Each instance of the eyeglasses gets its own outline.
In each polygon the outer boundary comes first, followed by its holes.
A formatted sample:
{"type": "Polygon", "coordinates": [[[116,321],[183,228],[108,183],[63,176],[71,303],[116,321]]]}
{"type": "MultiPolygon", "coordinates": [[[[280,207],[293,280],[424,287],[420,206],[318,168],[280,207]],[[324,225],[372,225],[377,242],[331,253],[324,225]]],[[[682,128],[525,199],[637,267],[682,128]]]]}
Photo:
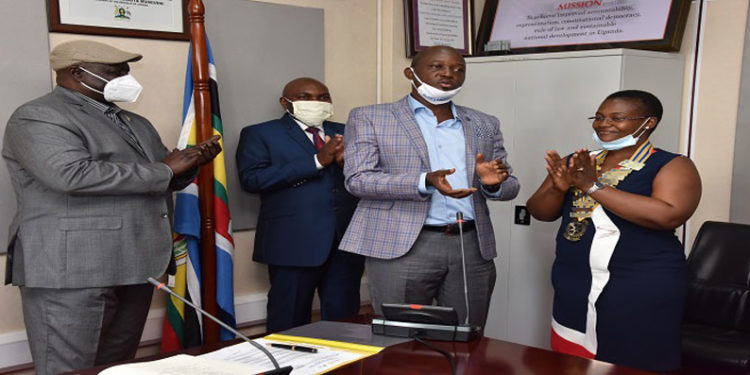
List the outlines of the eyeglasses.
{"type": "Polygon", "coordinates": [[[605,121],[605,120],[611,123],[616,124],[620,124],[626,121],[644,119],[651,117],[651,116],[628,117],[615,117],[595,116],[586,118],[593,123],[600,123],[605,121]]]}

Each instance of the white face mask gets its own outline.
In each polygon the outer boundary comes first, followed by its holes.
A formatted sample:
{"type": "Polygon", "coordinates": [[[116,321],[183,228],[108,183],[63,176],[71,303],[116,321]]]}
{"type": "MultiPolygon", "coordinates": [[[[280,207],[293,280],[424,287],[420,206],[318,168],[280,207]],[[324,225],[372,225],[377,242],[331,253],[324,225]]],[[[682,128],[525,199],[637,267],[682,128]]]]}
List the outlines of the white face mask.
{"type": "Polygon", "coordinates": [[[323,122],[333,116],[333,107],[332,103],[321,101],[302,101],[304,100],[293,101],[283,98],[293,105],[293,113],[290,112],[290,115],[308,126],[321,127],[323,122]]]}
{"type": "Polygon", "coordinates": [[[449,91],[445,91],[427,84],[422,81],[417,75],[413,68],[409,67],[417,81],[421,84],[418,88],[412,80],[412,86],[414,86],[421,97],[431,104],[438,105],[447,103],[461,90],[462,86],[449,91]]]}
{"type": "Polygon", "coordinates": [[[82,82],[81,83],[83,86],[93,91],[104,95],[105,100],[109,102],[135,102],[138,98],[143,88],[133,76],[129,74],[115,78],[111,80],[107,80],[89,71],[82,67],[78,67],[83,71],[105,82],[106,82],[103,92],[95,89],[82,82]]]}
{"type": "MultiPolygon", "coordinates": [[[[649,121],[650,117],[648,117],[639,128],[630,134],[615,140],[606,142],[601,140],[597,134],[595,130],[592,136],[593,140],[599,144],[603,149],[612,151],[621,149],[635,145],[640,137],[646,131],[641,132],[637,138],[632,135],[636,133],[649,121]]],[[[645,128],[646,130],[649,128],[645,128]]]]}

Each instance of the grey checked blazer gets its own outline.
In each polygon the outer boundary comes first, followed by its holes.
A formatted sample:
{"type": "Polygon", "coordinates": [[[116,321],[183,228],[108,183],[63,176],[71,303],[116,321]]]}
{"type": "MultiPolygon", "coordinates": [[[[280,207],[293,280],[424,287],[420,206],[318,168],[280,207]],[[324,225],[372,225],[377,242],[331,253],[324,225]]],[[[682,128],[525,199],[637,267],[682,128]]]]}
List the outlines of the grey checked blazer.
{"type": "MultiPolygon", "coordinates": [[[[154,128],[146,119],[131,112],[123,111],[120,117],[130,126],[143,149],[139,150],[130,138],[101,111],[86,103],[71,91],[57,87],[51,93],[22,105],[11,116],[5,132],[2,154],[8,168],[17,199],[17,213],[10,227],[8,250],[12,257],[13,284],[31,287],[62,288],[100,287],[144,283],[147,277],[163,275],[171,255],[171,202],[170,186],[171,172],[168,166],[159,162],[168,152],[154,128]]],[[[191,175],[172,182],[173,188],[181,188],[190,182],[191,175]]]]}
{"type": "MultiPolygon", "coordinates": [[[[378,258],[389,259],[399,257],[407,253],[414,243],[425,222],[430,204],[430,197],[421,196],[418,189],[420,173],[431,171],[427,148],[423,136],[406,98],[396,102],[356,108],[350,112],[345,135],[344,171],[346,188],[361,199],[340,246],[342,250],[378,258]]],[[[467,174],[470,180],[468,185],[480,188],[480,181],[475,172],[476,153],[483,153],[486,160],[501,159],[508,165],[498,118],[465,107],[456,106],[457,115],[463,122],[466,145],[467,174]]],[[[495,240],[485,196],[480,190],[472,198],[481,253],[484,259],[489,260],[496,256],[495,240]]],[[[501,184],[502,191],[499,200],[509,200],[515,198],[521,186],[513,175],[501,184]]]]}

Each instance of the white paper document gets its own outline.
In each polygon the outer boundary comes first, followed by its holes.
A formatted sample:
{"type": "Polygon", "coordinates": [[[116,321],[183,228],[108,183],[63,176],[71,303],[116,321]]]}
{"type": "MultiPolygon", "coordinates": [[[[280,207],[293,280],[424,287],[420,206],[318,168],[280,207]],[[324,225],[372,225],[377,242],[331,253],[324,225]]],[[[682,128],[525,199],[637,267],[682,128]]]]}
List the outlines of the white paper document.
{"type": "MultiPolygon", "coordinates": [[[[301,344],[297,342],[289,342],[259,338],[254,340],[268,349],[273,355],[281,366],[293,366],[292,375],[319,374],[368,356],[371,354],[333,348],[321,345],[303,344],[304,346],[317,348],[317,353],[310,353],[270,347],[269,343],[301,344]]],[[[241,343],[202,355],[199,358],[204,358],[237,363],[259,368],[265,371],[273,369],[273,365],[264,353],[247,343],[241,343]]]]}
{"type": "Polygon", "coordinates": [[[99,375],[244,375],[262,372],[262,369],[251,365],[217,360],[213,359],[196,357],[184,354],[180,354],[160,360],[120,365],[108,368],[99,373],[99,375]]]}

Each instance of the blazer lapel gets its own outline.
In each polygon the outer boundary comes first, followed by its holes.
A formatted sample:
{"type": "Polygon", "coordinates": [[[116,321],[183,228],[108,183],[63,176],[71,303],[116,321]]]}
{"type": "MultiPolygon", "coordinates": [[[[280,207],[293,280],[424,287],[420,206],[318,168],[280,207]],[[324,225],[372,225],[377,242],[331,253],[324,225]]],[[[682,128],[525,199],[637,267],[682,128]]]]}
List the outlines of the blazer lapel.
{"type": "MultiPolygon", "coordinates": [[[[472,118],[464,109],[464,108],[456,105],[456,112],[462,123],[465,141],[465,153],[468,184],[470,188],[473,184],[476,162],[476,157],[478,149],[476,136],[475,125],[476,119],[472,118]]],[[[492,155],[483,155],[486,157],[492,157],[492,155]]]]}
{"type": "Polygon", "coordinates": [[[427,146],[424,140],[424,137],[417,123],[413,112],[408,103],[408,97],[404,97],[403,99],[397,102],[393,110],[393,114],[397,121],[404,130],[404,134],[409,138],[414,145],[417,153],[425,166],[427,166],[428,170],[431,170],[429,159],[427,146]]]}
{"type": "MultiPolygon", "coordinates": [[[[140,121],[137,121],[124,111],[122,111],[118,117],[130,128],[137,140],[139,144],[137,146],[130,137],[124,134],[123,135],[126,140],[132,146],[142,154],[147,157],[149,161],[155,161],[154,155],[151,149],[145,146],[148,144],[147,140],[143,138],[145,134],[144,130],[141,129],[142,125],[140,121]]],[[[120,133],[125,133],[120,128],[120,133]]]]}
{"type": "Polygon", "coordinates": [[[317,151],[313,144],[296,122],[292,119],[290,115],[286,114],[280,120],[284,122],[284,125],[289,136],[311,155],[317,154],[317,151]]]}
{"type": "MultiPolygon", "coordinates": [[[[77,107],[88,116],[96,118],[98,123],[103,123],[107,125],[136,151],[141,155],[152,160],[149,156],[145,154],[137,144],[121,129],[109,118],[101,111],[95,108],[91,105],[84,102],[83,99],[78,98],[73,94],[69,93],[64,90],[55,87],[55,92],[66,100],[65,101],[77,107]]],[[[136,138],[138,132],[131,127],[134,133],[136,133],[136,138]]]]}

